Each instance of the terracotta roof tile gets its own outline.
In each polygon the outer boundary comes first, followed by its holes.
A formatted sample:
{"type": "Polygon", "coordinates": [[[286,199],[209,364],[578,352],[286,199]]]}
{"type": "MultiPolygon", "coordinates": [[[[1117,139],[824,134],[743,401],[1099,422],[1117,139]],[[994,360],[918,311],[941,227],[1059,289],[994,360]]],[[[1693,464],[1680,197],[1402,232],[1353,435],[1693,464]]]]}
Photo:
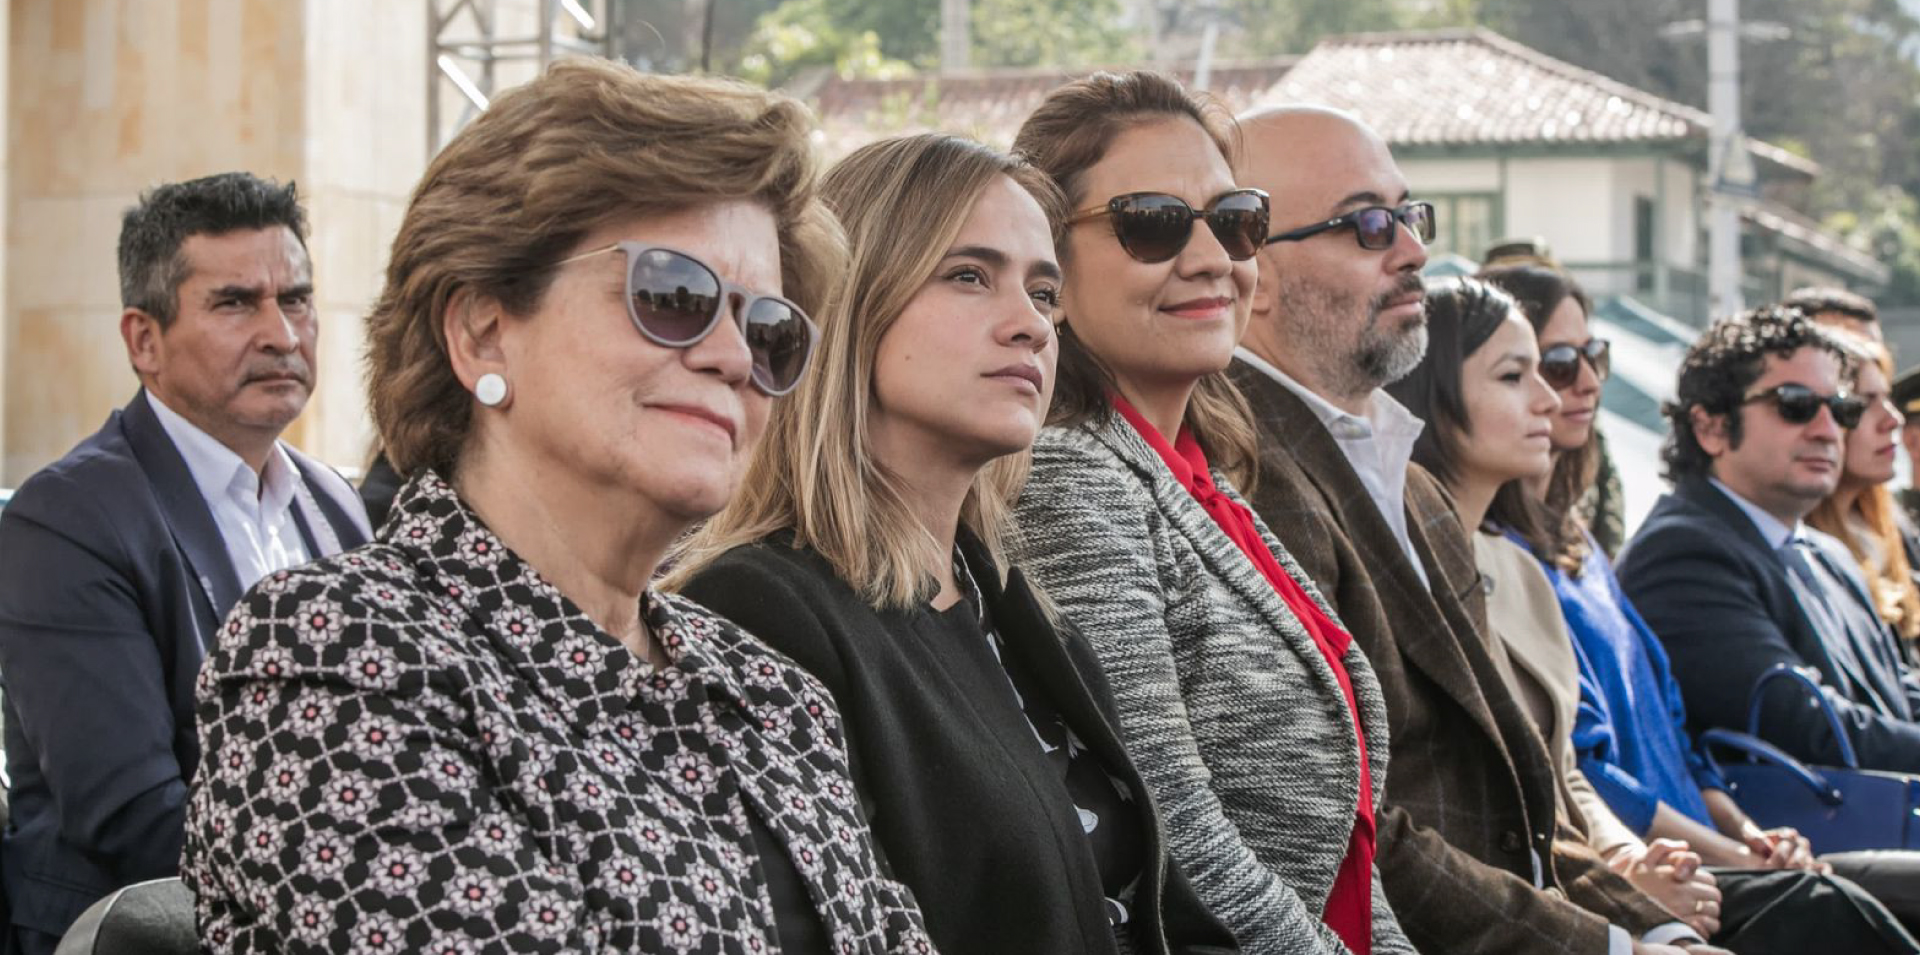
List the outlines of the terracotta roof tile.
{"type": "MultiPolygon", "coordinates": [[[[1021,123],[1052,90],[1092,71],[1036,70],[973,71],[944,76],[925,76],[887,80],[829,79],[811,96],[819,116],[827,152],[835,158],[879,138],[929,131],[942,131],[967,135],[1003,149],[1009,146],[1021,123]]],[[[1266,95],[1299,57],[1291,57],[1263,62],[1219,65],[1212,72],[1208,92],[1232,113],[1244,110],[1266,95]]],[[[1192,69],[1168,71],[1184,82],[1192,82],[1192,69]]]]}
{"type": "MultiPolygon", "coordinates": [[[[1395,145],[1562,145],[1580,143],[1658,143],[1707,138],[1709,119],[1702,111],[1646,92],[1551,57],[1482,28],[1359,35],[1327,39],[1299,61],[1260,103],[1311,102],[1353,111],[1395,145]]],[[[1817,175],[1818,165],[1771,145],[1750,140],[1753,153],[1802,176],[1817,175]]]]}

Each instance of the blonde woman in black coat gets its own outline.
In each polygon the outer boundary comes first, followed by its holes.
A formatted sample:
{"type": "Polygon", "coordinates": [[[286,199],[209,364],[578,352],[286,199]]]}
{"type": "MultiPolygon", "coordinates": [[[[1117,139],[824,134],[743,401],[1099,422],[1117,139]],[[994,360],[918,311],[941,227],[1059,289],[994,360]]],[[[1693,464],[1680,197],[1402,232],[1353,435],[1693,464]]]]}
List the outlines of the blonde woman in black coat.
{"type": "Polygon", "coordinates": [[[670,585],[768,639],[825,683],[847,714],[856,786],[884,857],[922,903],[932,940],[949,955],[1229,951],[1233,942],[1171,870],[1152,801],[1119,741],[1110,692],[1083,638],[1054,628],[1020,574],[1001,559],[1011,497],[1024,472],[1026,452],[1047,413],[1056,353],[1051,317],[1061,283],[1054,238],[1063,218],[1060,195],[1039,172],[974,142],[929,134],[884,142],[856,152],[830,172],[825,192],[848,229],[854,263],[825,310],[821,368],[775,416],[738,499],[697,535],[670,585]]]}

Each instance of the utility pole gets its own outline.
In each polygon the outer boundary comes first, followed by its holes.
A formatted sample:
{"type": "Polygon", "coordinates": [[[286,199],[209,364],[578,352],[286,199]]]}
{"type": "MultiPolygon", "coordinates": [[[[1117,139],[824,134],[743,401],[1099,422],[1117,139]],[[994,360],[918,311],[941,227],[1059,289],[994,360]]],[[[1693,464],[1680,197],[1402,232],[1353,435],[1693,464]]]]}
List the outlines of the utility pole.
{"type": "Polygon", "coordinates": [[[950,74],[966,69],[970,62],[970,0],[941,0],[941,52],[940,65],[942,73],[950,74]]]}
{"type": "Polygon", "coordinates": [[[1740,33],[1738,0],[1709,0],[1707,31],[1708,63],[1708,98],[1710,119],[1709,158],[1710,203],[1708,284],[1711,313],[1717,317],[1744,310],[1743,265],[1740,246],[1741,232],[1739,213],[1743,201],[1755,196],[1755,173],[1742,130],[1740,111],[1740,33]]]}
{"type": "Polygon", "coordinates": [[[1708,14],[1706,21],[1690,20],[1670,24],[1660,31],[1668,40],[1706,34],[1708,68],[1709,142],[1707,193],[1709,208],[1708,271],[1709,315],[1729,315],[1744,308],[1740,213],[1743,206],[1758,197],[1757,175],[1741,124],[1740,47],[1742,40],[1780,41],[1792,35],[1783,24],[1768,22],[1742,24],[1737,0],[1707,0],[1708,14]]]}
{"type": "Polygon", "coordinates": [[[1197,12],[1202,21],[1203,27],[1192,86],[1197,91],[1209,90],[1223,11],[1215,0],[1207,0],[1198,6],[1197,12]]]}

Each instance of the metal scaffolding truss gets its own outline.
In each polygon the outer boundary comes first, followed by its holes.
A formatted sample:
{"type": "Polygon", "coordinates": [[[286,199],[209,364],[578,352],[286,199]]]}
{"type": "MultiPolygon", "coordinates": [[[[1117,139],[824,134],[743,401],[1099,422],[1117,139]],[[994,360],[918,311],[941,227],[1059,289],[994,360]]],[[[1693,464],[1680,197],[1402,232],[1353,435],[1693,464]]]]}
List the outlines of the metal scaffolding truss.
{"type": "Polygon", "coordinates": [[[611,21],[615,0],[427,0],[429,49],[427,102],[429,155],[436,155],[442,144],[488,105],[500,82],[503,64],[517,75],[509,83],[535,75],[561,55],[610,56],[613,51],[611,38],[617,34],[611,21]],[[460,104],[458,114],[449,118],[445,100],[460,104]]]}

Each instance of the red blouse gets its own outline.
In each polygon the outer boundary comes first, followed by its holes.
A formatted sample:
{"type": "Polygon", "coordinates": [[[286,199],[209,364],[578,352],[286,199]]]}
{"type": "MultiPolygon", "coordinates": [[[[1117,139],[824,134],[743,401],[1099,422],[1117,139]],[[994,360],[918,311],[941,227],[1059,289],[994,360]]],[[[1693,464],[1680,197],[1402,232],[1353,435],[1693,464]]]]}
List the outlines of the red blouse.
{"type": "Polygon", "coordinates": [[[1183,425],[1173,445],[1124,398],[1115,393],[1112,404],[1156,452],[1182,486],[1186,487],[1219,527],[1255,565],[1307,631],[1333,671],[1352,715],[1359,747],[1360,787],[1356,821],[1345,857],[1337,873],[1322,918],[1355,955],[1369,955],[1371,946],[1372,872],[1376,834],[1366,742],[1350,677],[1342,661],[1352,637],[1323,611],[1301,584],[1286,573],[1259,533],[1250,511],[1220,491],[1197,439],[1183,425]]]}

